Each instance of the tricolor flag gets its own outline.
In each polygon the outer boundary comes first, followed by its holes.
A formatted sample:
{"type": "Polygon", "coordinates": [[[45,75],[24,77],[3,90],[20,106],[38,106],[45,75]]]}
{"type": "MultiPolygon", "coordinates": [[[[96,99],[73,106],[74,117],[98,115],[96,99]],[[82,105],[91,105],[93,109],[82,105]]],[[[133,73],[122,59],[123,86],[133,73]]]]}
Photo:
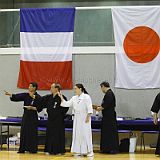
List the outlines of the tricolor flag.
{"type": "Polygon", "coordinates": [[[132,89],[160,88],[160,37],[159,39],[160,31],[160,6],[148,6],[144,7],[138,6],[134,6],[132,7],[120,7],[116,8],[116,7],[112,9],[112,15],[114,31],[115,42],[116,52],[116,82],[115,87],[121,88],[132,89]]]}
{"type": "Polygon", "coordinates": [[[21,48],[20,69],[18,83],[18,88],[27,88],[29,83],[33,81],[37,82],[39,86],[39,89],[49,89],[51,84],[54,82],[60,83],[63,89],[72,89],[72,56],[73,36],[74,28],[75,8],[39,8],[35,9],[20,9],[20,42],[21,48]]]}

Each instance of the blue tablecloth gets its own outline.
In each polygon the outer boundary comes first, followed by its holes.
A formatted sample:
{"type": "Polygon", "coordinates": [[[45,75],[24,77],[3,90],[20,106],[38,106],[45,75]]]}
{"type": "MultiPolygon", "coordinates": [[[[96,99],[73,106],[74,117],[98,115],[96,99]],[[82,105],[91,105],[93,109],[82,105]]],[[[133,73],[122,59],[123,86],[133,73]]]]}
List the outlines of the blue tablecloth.
{"type": "MultiPolygon", "coordinates": [[[[132,120],[117,120],[118,128],[122,130],[122,129],[133,130],[141,130],[139,131],[146,130],[159,130],[159,125],[155,126],[153,123],[153,120],[150,118],[146,118],[148,119],[132,120]]],[[[20,124],[22,119],[19,117],[8,117],[5,119],[0,119],[0,122],[15,123],[19,123],[20,126],[20,124]]],[[[101,128],[101,120],[92,120],[92,127],[93,129],[97,129],[101,128]]],[[[73,121],[71,120],[65,119],[65,124],[66,128],[72,128],[73,124],[73,121]]],[[[42,127],[46,127],[47,121],[48,120],[40,119],[39,122],[39,126],[42,127]]]]}

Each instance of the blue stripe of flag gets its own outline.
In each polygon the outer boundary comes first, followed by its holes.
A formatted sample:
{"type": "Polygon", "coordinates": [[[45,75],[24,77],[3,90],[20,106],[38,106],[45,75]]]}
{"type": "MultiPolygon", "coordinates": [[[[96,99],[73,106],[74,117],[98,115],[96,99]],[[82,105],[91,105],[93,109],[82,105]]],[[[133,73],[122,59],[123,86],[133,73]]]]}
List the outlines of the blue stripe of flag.
{"type": "Polygon", "coordinates": [[[74,30],[74,24],[75,12],[75,8],[28,8],[24,9],[20,9],[20,32],[73,32],[74,30]]]}

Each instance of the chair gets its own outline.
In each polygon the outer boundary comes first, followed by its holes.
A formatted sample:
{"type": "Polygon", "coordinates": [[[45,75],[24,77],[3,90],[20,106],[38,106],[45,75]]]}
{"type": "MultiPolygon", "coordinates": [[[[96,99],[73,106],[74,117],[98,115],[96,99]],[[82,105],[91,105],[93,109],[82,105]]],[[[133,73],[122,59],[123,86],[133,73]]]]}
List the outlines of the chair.
{"type": "Polygon", "coordinates": [[[144,135],[147,134],[159,134],[159,131],[141,131],[141,137],[140,135],[141,141],[141,146],[140,150],[142,150],[142,145],[144,148],[145,151],[145,146],[144,135]]]}
{"type": "Polygon", "coordinates": [[[118,133],[127,134],[129,134],[129,139],[133,134],[134,133],[130,130],[118,130],[118,133]]]}

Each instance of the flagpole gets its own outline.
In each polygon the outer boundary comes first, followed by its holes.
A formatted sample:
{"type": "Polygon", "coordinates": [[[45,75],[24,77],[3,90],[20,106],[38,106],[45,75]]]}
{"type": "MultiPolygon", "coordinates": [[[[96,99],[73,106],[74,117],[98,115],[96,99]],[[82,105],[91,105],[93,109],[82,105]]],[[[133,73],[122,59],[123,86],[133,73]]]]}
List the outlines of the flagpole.
{"type": "MultiPolygon", "coordinates": [[[[102,10],[106,9],[119,8],[125,8],[140,7],[147,7],[145,8],[150,7],[160,7],[160,5],[155,6],[157,5],[148,5],[146,6],[98,6],[84,7],[75,7],[76,10],[101,10],[102,8],[102,10]]],[[[18,12],[21,10],[19,9],[0,9],[0,12],[18,12]]]]}

